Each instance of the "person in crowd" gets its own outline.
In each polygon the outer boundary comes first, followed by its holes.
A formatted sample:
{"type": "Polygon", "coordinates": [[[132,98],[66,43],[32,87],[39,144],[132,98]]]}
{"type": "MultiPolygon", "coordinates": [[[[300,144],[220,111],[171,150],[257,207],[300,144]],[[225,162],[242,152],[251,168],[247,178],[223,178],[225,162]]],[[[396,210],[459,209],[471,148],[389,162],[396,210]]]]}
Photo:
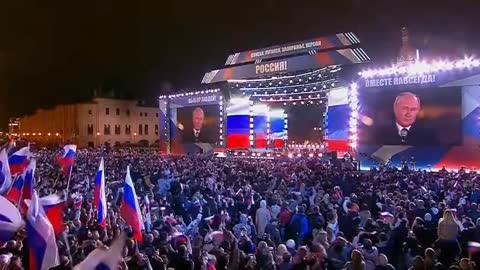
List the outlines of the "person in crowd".
{"type": "Polygon", "coordinates": [[[450,265],[460,253],[460,249],[458,239],[459,235],[463,228],[462,224],[459,222],[455,216],[455,211],[450,209],[445,211],[442,219],[440,219],[438,227],[438,239],[436,243],[436,247],[440,249],[440,255],[439,260],[442,264],[446,265],[450,265]]]}
{"type": "Polygon", "coordinates": [[[363,245],[360,250],[364,258],[365,263],[366,267],[366,270],[375,270],[378,259],[379,254],[377,248],[375,247],[370,239],[365,239],[363,245]]]}
{"type": "Polygon", "coordinates": [[[305,213],[305,208],[303,205],[299,205],[297,213],[294,214],[287,228],[288,234],[293,240],[301,246],[304,242],[308,232],[309,232],[309,226],[308,219],[305,213]]]}
{"type": "Polygon", "coordinates": [[[366,269],[366,265],[361,252],[358,250],[353,250],[351,257],[351,261],[350,261],[346,263],[344,269],[349,270],[364,270],[366,269]]]}
{"type": "Polygon", "coordinates": [[[263,201],[260,201],[260,207],[256,212],[256,220],[255,218],[257,232],[260,236],[264,234],[266,226],[270,223],[271,218],[271,214],[269,210],[268,208],[267,210],[267,204],[265,200],[261,200],[263,201]]]}
{"type": "Polygon", "coordinates": [[[387,256],[384,254],[379,254],[378,258],[378,262],[375,268],[375,270],[395,270],[395,267],[390,264],[389,264],[387,256]]]}

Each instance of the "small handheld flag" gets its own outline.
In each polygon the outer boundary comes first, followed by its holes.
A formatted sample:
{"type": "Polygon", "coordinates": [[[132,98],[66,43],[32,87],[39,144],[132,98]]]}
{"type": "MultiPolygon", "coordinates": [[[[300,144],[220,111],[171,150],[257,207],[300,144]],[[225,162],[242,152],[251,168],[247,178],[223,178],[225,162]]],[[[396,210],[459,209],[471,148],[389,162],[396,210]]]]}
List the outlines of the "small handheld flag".
{"type": "Polygon", "coordinates": [[[129,166],[127,167],[126,178],[124,188],[123,198],[121,204],[121,215],[128,225],[131,226],[134,232],[134,237],[140,244],[142,241],[142,235],[141,231],[144,226],[139,205],[138,200],[133,182],[130,175],[130,170],[129,166]]]}
{"type": "MultiPolygon", "coordinates": [[[[64,229],[63,215],[63,211],[65,207],[65,200],[63,199],[61,194],[56,193],[40,198],[40,205],[42,206],[45,213],[53,228],[56,236],[62,233],[64,229]]],[[[32,200],[25,200],[26,206],[30,206],[32,200]]]]}
{"type": "Polygon", "coordinates": [[[36,191],[33,191],[31,203],[28,209],[26,220],[27,241],[29,249],[29,256],[30,270],[47,270],[58,265],[59,265],[59,258],[54,231],[52,226],[45,214],[42,208],[36,191]]]}
{"type": "Polygon", "coordinates": [[[107,207],[105,191],[105,178],[104,161],[102,157],[95,179],[95,184],[94,197],[93,202],[97,212],[97,222],[101,227],[105,228],[107,224],[106,225],[107,220],[106,215],[107,217],[107,207]]]}
{"type": "Polygon", "coordinates": [[[59,156],[57,156],[57,162],[62,169],[67,176],[70,172],[72,168],[74,162],[74,158],[76,153],[77,147],[76,145],[71,144],[65,146],[59,156]]]}
{"type": "Polygon", "coordinates": [[[30,151],[30,147],[28,146],[22,148],[16,152],[11,155],[8,159],[11,173],[13,175],[17,174],[21,174],[27,167],[32,154],[30,151]]]}

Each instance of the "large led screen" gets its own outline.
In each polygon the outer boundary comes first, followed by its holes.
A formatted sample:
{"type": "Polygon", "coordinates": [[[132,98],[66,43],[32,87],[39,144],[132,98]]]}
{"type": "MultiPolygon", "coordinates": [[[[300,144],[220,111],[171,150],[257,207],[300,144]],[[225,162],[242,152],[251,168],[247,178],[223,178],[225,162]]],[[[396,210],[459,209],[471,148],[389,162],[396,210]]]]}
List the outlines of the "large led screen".
{"type": "Polygon", "coordinates": [[[424,146],[462,145],[462,95],[460,87],[418,88],[414,89],[400,88],[395,89],[389,88],[376,87],[360,89],[358,94],[359,105],[358,120],[359,118],[358,139],[359,143],[365,145],[401,145],[424,146]]]}

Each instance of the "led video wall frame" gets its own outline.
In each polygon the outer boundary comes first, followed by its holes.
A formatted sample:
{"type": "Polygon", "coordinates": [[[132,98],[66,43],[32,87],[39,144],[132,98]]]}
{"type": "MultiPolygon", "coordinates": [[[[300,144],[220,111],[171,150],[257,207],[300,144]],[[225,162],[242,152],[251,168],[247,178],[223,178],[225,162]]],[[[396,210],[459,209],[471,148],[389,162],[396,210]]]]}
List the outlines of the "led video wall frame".
{"type": "Polygon", "coordinates": [[[211,105],[218,105],[218,137],[215,146],[220,147],[225,147],[225,141],[225,107],[224,98],[219,88],[206,90],[168,95],[159,96],[159,131],[161,146],[161,152],[168,154],[172,154],[172,136],[173,130],[171,130],[171,126],[176,126],[176,123],[172,123],[173,119],[172,111],[181,108],[211,105]]]}

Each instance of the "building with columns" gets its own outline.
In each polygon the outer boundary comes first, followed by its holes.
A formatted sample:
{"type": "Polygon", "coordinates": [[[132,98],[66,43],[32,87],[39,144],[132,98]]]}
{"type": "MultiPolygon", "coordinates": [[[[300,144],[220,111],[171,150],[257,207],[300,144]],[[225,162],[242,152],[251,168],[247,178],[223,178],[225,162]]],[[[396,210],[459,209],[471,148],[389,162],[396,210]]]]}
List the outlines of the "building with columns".
{"type": "Polygon", "coordinates": [[[150,145],[154,143],[158,143],[159,138],[158,121],[158,115],[159,109],[156,107],[149,107],[140,105],[137,101],[129,100],[106,98],[94,98],[91,102],[72,104],[63,104],[47,110],[39,109],[33,114],[20,118],[18,131],[20,136],[35,141],[46,143],[74,143],[81,147],[92,146],[96,146],[107,142],[112,145],[119,144],[135,144],[150,145]]]}

